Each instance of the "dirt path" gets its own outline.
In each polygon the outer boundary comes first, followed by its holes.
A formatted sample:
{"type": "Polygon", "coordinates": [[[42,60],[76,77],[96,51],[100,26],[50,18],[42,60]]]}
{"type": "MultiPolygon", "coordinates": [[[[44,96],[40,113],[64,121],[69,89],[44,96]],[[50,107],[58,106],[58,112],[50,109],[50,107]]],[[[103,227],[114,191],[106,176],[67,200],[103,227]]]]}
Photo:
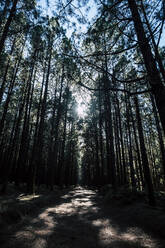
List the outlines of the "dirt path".
{"type": "Polygon", "coordinates": [[[112,209],[107,210],[103,208],[102,202],[98,195],[93,191],[80,188],[72,190],[61,196],[60,201],[53,206],[40,209],[40,212],[36,216],[30,217],[25,217],[25,221],[18,225],[10,237],[6,237],[6,241],[1,248],[154,248],[165,247],[165,240],[161,239],[155,239],[139,227],[134,226],[129,222],[125,216],[120,213],[120,208],[111,210],[112,209]]]}

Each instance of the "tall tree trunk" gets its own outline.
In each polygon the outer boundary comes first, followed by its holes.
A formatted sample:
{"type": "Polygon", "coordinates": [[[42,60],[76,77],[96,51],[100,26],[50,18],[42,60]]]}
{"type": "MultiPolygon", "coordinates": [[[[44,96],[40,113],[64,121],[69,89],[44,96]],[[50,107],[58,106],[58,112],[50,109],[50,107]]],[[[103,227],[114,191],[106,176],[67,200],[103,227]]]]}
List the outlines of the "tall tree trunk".
{"type": "Polygon", "coordinates": [[[30,179],[33,178],[35,165],[35,159],[37,147],[38,129],[40,118],[41,109],[42,103],[42,98],[44,85],[46,72],[46,61],[45,59],[44,68],[42,82],[42,84],[40,92],[39,102],[37,111],[36,124],[35,122],[34,133],[33,142],[31,155],[30,162],[28,170],[27,183],[27,192],[31,193],[34,192],[35,185],[35,181],[30,179]]]}
{"type": "Polygon", "coordinates": [[[52,51],[53,39],[50,38],[49,42],[48,43],[48,48],[47,52],[48,56],[48,61],[46,77],[44,93],[41,109],[39,126],[38,128],[38,132],[36,142],[36,151],[34,157],[34,161],[32,161],[33,165],[33,167],[31,171],[32,172],[31,189],[30,189],[34,194],[35,188],[36,174],[41,168],[43,161],[43,154],[44,140],[44,136],[45,132],[44,131],[45,119],[47,104],[48,89],[50,73],[51,63],[52,55],[52,51]]]}
{"type": "Polygon", "coordinates": [[[101,165],[101,179],[100,181],[103,186],[104,182],[104,170],[105,170],[104,166],[104,162],[103,147],[103,138],[102,129],[103,123],[101,122],[103,122],[102,118],[103,120],[103,115],[101,105],[102,107],[101,96],[101,92],[99,89],[99,101],[98,106],[99,104],[98,108],[99,106],[99,147],[100,151],[101,165]]]}
{"type": "Polygon", "coordinates": [[[120,144],[119,140],[120,140],[119,136],[118,121],[116,110],[115,111],[113,116],[114,122],[114,128],[115,126],[114,131],[115,142],[115,146],[116,152],[115,150],[116,158],[116,173],[117,185],[121,185],[122,170],[121,169],[121,159],[120,144]]]}
{"type": "Polygon", "coordinates": [[[5,121],[8,108],[10,100],[11,100],[11,97],[12,95],[15,82],[19,68],[19,67],[22,57],[23,49],[24,51],[25,41],[24,44],[23,43],[21,54],[15,64],[15,66],[14,70],[10,84],[8,91],[7,97],[5,102],[4,109],[1,121],[0,122],[0,137],[3,131],[5,121]]]}
{"type": "Polygon", "coordinates": [[[164,174],[164,184],[165,182],[165,149],[163,139],[162,131],[160,126],[159,119],[157,113],[157,111],[154,99],[151,93],[150,95],[152,103],[153,110],[156,123],[156,125],[158,133],[160,148],[162,159],[162,163],[164,174]]]}
{"type": "Polygon", "coordinates": [[[144,140],[143,130],[141,118],[139,108],[138,98],[135,95],[134,99],[136,111],[136,115],[138,128],[140,144],[141,153],[142,157],[142,161],[144,173],[144,175],[147,186],[149,200],[149,204],[153,206],[157,203],[155,201],[153,185],[150,171],[148,159],[147,154],[146,148],[144,140]]]}
{"type": "Polygon", "coordinates": [[[112,105],[111,101],[112,101],[109,90],[108,89],[110,86],[110,82],[107,76],[104,76],[103,81],[104,79],[104,83],[105,93],[104,91],[105,97],[105,102],[104,104],[105,108],[106,132],[106,136],[108,148],[107,151],[107,160],[108,180],[111,185],[112,183],[112,185],[115,190],[116,186],[116,173],[115,168],[116,164],[115,161],[114,142],[113,124],[112,121],[112,105]]]}
{"type": "Polygon", "coordinates": [[[139,169],[141,181],[140,185],[142,186],[142,189],[144,189],[144,175],[142,165],[141,159],[139,146],[138,139],[136,131],[135,122],[133,116],[133,112],[131,106],[130,107],[130,116],[132,123],[133,130],[135,143],[137,156],[139,167],[139,169]]]}
{"type": "Polygon", "coordinates": [[[50,135],[48,149],[48,160],[47,165],[48,163],[47,174],[47,188],[49,185],[49,181],[51,177],[50,175],[51,175],[52,158],[53,148],[52,146],[54,137],[55,127],[55,115],[57,107],[56,104],[57,106],[56,100],[57,102],[57,79],[56,82],[54,92],[52,111],[51,126],[50,131],[50,135]]]}
{"type": "Polygon", "coordinates": [[[151,51],[151,46],[150,48],[149,42],[146,36],[145,32],[138,9],[136,2],[136,0],[128,0],[128,4],[132,14],[132,17],[139,44],[139,45],[144,61],[148,76],[150,87],[151,85],[152,92],[155,98],[156,103],[162,125],[165,134],[165,88],[162,82],[161,81],[160,75],[153,55],[151,51]]]}
{"type": "Polygon", "coordinates": [[[3,20],[6,16],[8,8],[10,4],[10,0],[6,0],[5,3],[2,13],[0,17],[0,29],[1,27],[1,26],[3,22],[3,20]]]}
{"type": "Polygon", "coordinates": [[[53,148],[52,153],[51,152],[49,162],[51,165],[51,170],[50,185],[52,191],[53,189],[54,183],[58,181],[57,169],[58,155],[58,142],[59,132],[59,128],[62,112],[62,107],[61,103],[62,97],[63,88],[64,72],[64,66],[63,64],[61,79],[59,98],[58,100],[57,111],[55,123],[54,143],[53,145],[52,143],[53,148]]]}
{"type": "Polygon", "coordinates": [[[117,97],[117,96],[116,94],[116,99],[115,99],[117,104],[116,109],[117,107],[117,113],[119,121],[119,129],[121,144],[122,161],[122,165],[121,167],[122,173],[121,182],[122,184],[126,184],[127,183],[126,168],[125,153],[124,149],[123,134],[122,123],[121,118],[122,120],[120,110],[119,101],[117,97]]]}
{"type": "Polygon", "coordinates": [[[125,92],[126,113],[126,115],[128,134],[128,139],[129,159],[130,168],[131,178],[132,189],[135,190],[136,190],[136,186],[135,173],[133,157],[133,151],[132,153],[133,147],[132,137],[132,133],[130,114],[130,110],[131,106],[130,104],[130,100],[128,96],[128,94],[127,96],[125,92]]]}
{"type": "Polygon", "coordinates": [[[25,173],[25,169],[27,164],[28,154],[30,131],[30,115],[31,101],[30,96],[33,95],[33,91],[35,80],[35,76],[34,69],[35,65],[36,53],[34,53],[34,55],[33,59],[34,59],[33,63],[28,80],[27,81],[27,85],[26,90],[27,88],[26,96],[26,100],[24,118],[23,127],[22,132],[20,145],[19,154],[18,158],[16,172],[17,170],[17,176],[15,182],[18,187],[23,180],[23,178],[25,173]],[[33,77],[33,73],[34,75],[34,80],[33,77]]]}
{"type": "Polygon", "coordinates": [[[96,147],[95,152],[95,184],[97,187],[100,183],[100,170],[99,155],[99,146],[98,135],[97,122],[95,122],[94,125],[94,138],[96,147]]]}
{"type": "Polygon", "coordinates": [[[10,11],[9,16],[4,27],[2,35],[0,39],[0,56],[2,52],[2,49],[3,51],[5,41],[7,37],[10,26],[11,23],[16,11],[16,7],[19,0],[13,0],[13,4],[10,11]]]}
{"type": "MultiPolygon", "coordinates": [[[[65,182],[62,174],[64,171],[64,174],[66,169],[67,169],[64,162],[65,151],[66,137],[67,120],[68,109],[69,95],[69,90],[70,89],[66,88],[67,93],[66,94],[65,104],[64,106],[65,110],[64,117],[64,128],[62,141],[61,148],[61,152],[59,161],[58,166],[57,174],[58,174],[60,184],[63,185],[63,182],[65,185],[65,182]]],[[[68,168],[68,165],[67,166],[68,168]]]]}
{"type": "Polygon", "coordinates": [[[153,33],[149,22],[148,19],[144,6],[143,1],[141,0],[142,11],[143,11],[144,16],[145,20],[149,33],[151,37],[152,42],[155,54],[155,59],[157,60],[160,70],[161,73],[164,81],[165,83],[165,71],[160,55],[158,49],[158,47],[155,41],[154,35],[153,33]]]}
{"type": "Polygon", "coordinates": [[[3,96],[5,89],[6,82],[8,71],[10,66],[11,56],[13,52],[14,51],[16,38],[15,37],[11,48],[10,55],[9,59],[8,59],[7,63],[3,77],[1,86],[0,91],[0,104],[1,104],[3,97],[3,96]]]}

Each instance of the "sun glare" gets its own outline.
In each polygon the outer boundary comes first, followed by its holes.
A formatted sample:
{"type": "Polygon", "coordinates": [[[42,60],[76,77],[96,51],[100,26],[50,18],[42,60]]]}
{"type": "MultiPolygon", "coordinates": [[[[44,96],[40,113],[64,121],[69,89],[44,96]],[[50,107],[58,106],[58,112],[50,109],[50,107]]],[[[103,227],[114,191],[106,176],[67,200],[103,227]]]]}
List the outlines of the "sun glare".
{"type": "Polygon", "coordinates": [[[79,102],[81,103],[78,103],[77,112],[80,118],[81,116],[83,118],[86,114],[86,106],[83,102],[79,102]]]}

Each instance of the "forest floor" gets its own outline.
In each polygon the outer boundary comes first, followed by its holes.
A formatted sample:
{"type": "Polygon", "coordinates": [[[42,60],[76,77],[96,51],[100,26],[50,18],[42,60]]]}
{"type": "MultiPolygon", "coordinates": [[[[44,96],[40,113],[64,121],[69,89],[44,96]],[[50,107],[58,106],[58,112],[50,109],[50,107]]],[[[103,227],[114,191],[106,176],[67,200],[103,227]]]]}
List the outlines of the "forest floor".
{"type": "Polygon", "coordinates": [[[9,209],[6,215],[3,211],[0,223],[0,247],[3,248],[165,248],[165,230],[162,225],[165,227],[165,215],[163,209],[152,208],[144,203],[137,203],[125,205],[105,204],[103,200],[103,196],[99,194],[97,190],[93,190],[77,187],[54,192],[47,195],[40,195],[33,197],[22,195],[17,196],[17,201],[11,204],[11,210],[9,209]],[[20,218],[19,214],[21,203],[24,213],[20,218]]]}

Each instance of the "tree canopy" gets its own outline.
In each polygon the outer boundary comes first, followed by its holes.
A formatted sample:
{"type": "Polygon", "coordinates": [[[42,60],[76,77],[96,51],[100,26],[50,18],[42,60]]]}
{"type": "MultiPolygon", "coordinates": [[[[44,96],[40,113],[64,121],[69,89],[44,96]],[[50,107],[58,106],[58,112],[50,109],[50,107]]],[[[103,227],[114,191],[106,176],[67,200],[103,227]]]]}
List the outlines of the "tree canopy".
{"type": "Polygon", "coordinates": [[[164,145],[165,123],[165,49],[163,45],[164,37],[165,5],[163,0],[124,0],[92,1],[84,0],[80,1],[72,0],[45,1],[29,0],[3,0],[0,4],[0,107],[0,172],[1,194],[6,192],[8,183],[14,183],[18,187],[25,183],[28,192],[33,192],[41,185],[45,185],[52,191],[55,185],[62,186],[81,184],[99,187],[109,183],[115,192],[119,187],[125,186],[134,191],[147,191],[150,205],[156,205],[154,191],[164,190],[165,182],[165,149],[164,145]]]}

